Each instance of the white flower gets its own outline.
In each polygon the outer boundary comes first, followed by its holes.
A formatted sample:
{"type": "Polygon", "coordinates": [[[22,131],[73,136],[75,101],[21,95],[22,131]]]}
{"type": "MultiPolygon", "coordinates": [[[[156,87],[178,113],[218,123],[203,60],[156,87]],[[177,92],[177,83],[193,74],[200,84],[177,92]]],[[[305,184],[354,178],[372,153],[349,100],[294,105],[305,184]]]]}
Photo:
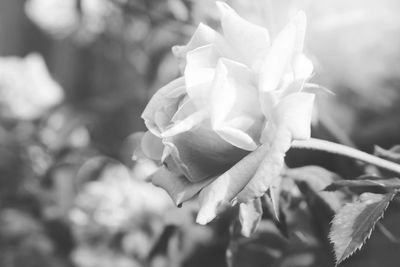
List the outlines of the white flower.
{"type": "Polygon", "coordinates": [[[135,179],[124,166],[116,164],[107,168],[98,180],[89,182],[85,184],[82,190],[75,199],[75,206],[71,211],[70,218],[76,225],[87,226],[94,224],[104,227],[112,232],[120,230],[126,227],[136,219],[141,217],[144,214],[162,215],[164,211],[170,207],[170,202],[166,201],[168,197],[164,192],[148,183],[141,181],[135,179]]]}
{"type": "Polygon", "coordinates": [[[149,130],[142,139],[142,147],[146,155],[157,160],[161,160],[164,164],[153,177],[153,183],[164,188],[178,204],[190,199],[200,191],[200,211],[197,219],[198,223],[207,223],[216,216],[221,205],[230,204],[236,199],[245,203],[263,195],[283,168],[284,156],[293,139],[306,139],[310,137],[310,124],[314,95],[301,91],[306,80],[312,74],[313,65],[302,53],[306,22],[305,14],[301,12],[296,15],[274,40],[270,40],[268,30],[242,19],[225,3],[217,2],[222,28],[222,34],[201,23],[187,45],[172,48],[184,69],[183,76],[173,81],[158,91],[149,102],[142,115],[149,130]]]}
{"type": "Polygon", "coordinates": [[[52,78],[49,73],[43,58],[37,54],[30,54],[24,58],[12,57],[6,57],[0,58],[0,115],[6,117],[26,120],[35,119],[39,117],[50,108],[60,103],[63,98],[63,90],[52,78]]]}

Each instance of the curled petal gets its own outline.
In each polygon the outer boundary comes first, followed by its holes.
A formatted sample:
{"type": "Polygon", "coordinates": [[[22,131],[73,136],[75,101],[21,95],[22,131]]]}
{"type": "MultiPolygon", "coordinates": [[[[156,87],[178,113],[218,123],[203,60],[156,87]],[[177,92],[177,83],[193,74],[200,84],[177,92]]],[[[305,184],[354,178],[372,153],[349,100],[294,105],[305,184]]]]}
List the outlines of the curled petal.
{"type": "Polygon", "coordinates": [[[219,213],[220,207],[231,203],[235,197],[247,184],[253,176],[257,168],[269,150],[269,144],[264,144],[245,157],[220,176],[200,192],[200,209],[196,221],[201,224],[206,224],[215,218],[219,213]]]}
{"type": "Polygon", "coordinates": [[[144,120],[147,128],[156,136],[160,136],[161,132],[167,127],[171,119],[175,113],[178,108],[179,104],[183,97],[185,93],[185,82],[183,77],[181,77],[172,81],[165,86],[158,90],[155,94],[150,100],[146,107],[141,116],[144,120]]]}
{"type": "Polygon", "coordinates": [[[235,146],[245,150],[251,151],[256,149],[259,138],[260,129],[263,125],[263,117],[260,109],[258,105],[254,105],[258,100],[258,91],[254,84],[253,77],[250,69],[244,65],[227,59],[221,59],[218,63],[211,96],[211,122],[213,128],[221,138],[235,146]]]}
{"type": "Polygon", "coordinates": [[[153,184],[162,188],[167,191],[170,196],[176,205],[179,205],[195,196],[201,189],[212,181],[212,179],[203,181],[198,183],[192,183],[188,181],[185,177],[174,173],[168,170],[166,167],[162,166],[152,176],[151,180],[153,184]]]}
{"type": "Polygon", "coordinates": [[[208,105],[209,101],[209,96],[211,88],[211,84],[215,74],[215,68],[219,59],[221,55],[214,45],[210,44],[210,45],[203,46],[191,51],[187,55],[187,64],[184,72],[185,82],[187,93],[190,98],[193,102],[198,108],[202,108],[208,105]]]}
{"type": "Polygon", "coordinates": [[[185,132],[189,131],[198,125],[204,120],[205,120],[209,112],[205,109],[201,109],[203,110],[196,111],[185,118],[183,120],[175,121],[173,125],[161,134],[161,137],[166,138],[185,132]]]}
{"type": "Polygon", "coordinates": [[[214,43],[216,38],[221,38],[219,34],[214,30],[208,26],[202,23],[200,23],[193,35],[192,37],[186,45],[180,46],[174,46],[172,49],[173,54],[179,59],[185,60],[184,59],[186,58],[186,54],[190,51],[201,46],[214,43]]]}
{"type": "Polygon", "coordinates": [[[141,140],[141,149],[145,156],[153,160],[161,160],[161,157],[163,152],[164,146],[162,142],[162,139],[156,136],[149,131],[147,131],[143,136],[141,140]]]}
{"type": "Polygon", "coordinates": [[[227,41],[234,49],[239,56],[239,60],[250,67],[253,67],[257,62],[259,58],[265,55],[269,48],[270,42],[269,34],[267,29],[251,23],[242,18],[231,8],[225,2],[216,2],[221,15],[221,22],[223,34],[227,41]]]}

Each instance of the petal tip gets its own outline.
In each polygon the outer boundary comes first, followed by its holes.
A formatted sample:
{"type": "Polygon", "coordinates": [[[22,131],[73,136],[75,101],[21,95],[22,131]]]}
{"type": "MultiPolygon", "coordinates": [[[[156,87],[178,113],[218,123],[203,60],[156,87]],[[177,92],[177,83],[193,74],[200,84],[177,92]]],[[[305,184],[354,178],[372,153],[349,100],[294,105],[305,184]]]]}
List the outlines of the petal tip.
{"type": "Polygon", "coordinates": [[[200,210],[198,214],[196,219],[196,223],[197,223],[201,225],[205,225],[212,221],[216,216],[217,215],[213,212],[207,212],[200,210]]]}
{"type": "Polygon", "coordinates": [[[303,10],[299,10],[295,15],[292,20],[295,25],[306,25],[307,23],[307,18],[306,14],[303,10]]]}
{"type": "Polygon", "coordinates": [[[233,10],[227,3],[220,1],[216,1],[216,5],[221,15],[222,16],[223,16],[229,12],[232,12],[233,10]]]}

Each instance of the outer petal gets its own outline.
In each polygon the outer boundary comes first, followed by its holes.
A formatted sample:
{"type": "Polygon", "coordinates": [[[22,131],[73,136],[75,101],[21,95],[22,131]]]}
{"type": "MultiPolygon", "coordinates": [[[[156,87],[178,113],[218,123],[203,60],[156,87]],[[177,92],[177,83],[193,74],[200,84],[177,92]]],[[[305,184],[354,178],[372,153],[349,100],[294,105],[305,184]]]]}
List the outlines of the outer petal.
{"type": "Polygon", "coordinates": [[[211,120],[213,128],[221,138],[235,146],[245,150],[255,150],[260,136],[259,134],[263,123],[264,118],[258,105],[253,104],[258,102],[258,91],[254,84],[252,73],[245,65],[226,59],[221,59],[218,64],[215,78],[211,95],[211,120]]]}
{"type": "MultiPolygon", "coordinates": [[[[301,52],[303,48],[306,20],[304,13],[300,12],[279,34],[273,43],[271,48],[262,65],[259,77],[259,83],[261,98],[261,107],[265,115],[269,116],[273,106],[277,103],[277,99],[271,99],[270,92],[276,90],[283,81],[288,71],[295,69],[298,76],[304,76],[306,72],[310,72],[310,69],[300,71],[305,65],[302,57],[301,56],[301,52]]],[[[293,74],[289,73],[292,80],[294,79],[293,74]]]]}
{"type": "Polygon", "coordinates": [[[191,183],[183,176],[181,176],[169,171],[165,166],[159,168],[159,169],[152,177],[152,182],[153,184],[162,188],[167,191],[170,196],[173,200],[176,205],[179,205],[184,202],[190,199],[198,193],[201,189],[212,181],[212,179],[203,181],[198,183],[191,183]]]}
{"type": "Polygon", "coordinates": [[[313,106],[315,95],[310,93],[304,93],[294,93],[287,96],[280,102],[276,108],[273,119],[275,123],[286,127],[291,133],[293,139],[306,139],[310,138],[311,132],[311,123],[313,106]]]}
{"type": "Polygon", "coordinates": [[[205,121],[200,125],[190,131],[165,139],[165,143],[171,148],[170,150],[171,154],[184,171],[184,173],[191,182],[197,182],[217,175],[224,172],[246,155],[248,152],[231,145],[222,139],[213,131],[210,128],[209,122],[205,121]]]}
{"type": "Polygon", "coordinates": [[[295,93],[284,98],[279,104],[273,113],[272,121],[267,126],[263,134],[264,140],[263,141],[270,144],[270,149],[257,171],[252,179],[238,196],[239,202],[247,202],[261,196],[273,185],[280,174],[284,165],[284,158],[286,153],[289,149],[293,139],[306,139],[310,137],[310,130],[312,110],[314,95],[306,93],[295,93]]]}
{"type": "Polygon", "coordinates": [[[246,64],[250,67],[253,67],[257,62],[259,58],[265,55],[269,48],[270,44],[270,40],[268,30],[264,28],[249,22],[240,17],[237,13],[224,2],[217,2],[217,6],[221,14],[221,23],[224,36],[229,44],[232,46],[239,56],[242,63],[246,64]]]}
{"type": "Polygon", "coordinates": [[[222,38],[219,33],[218,33],[214,30],[208,26],[202,23],[200,23],[195,32],[187,44],[182,46],[175,46],[171,49],[173,53],[178,59],[185,60],[186,56],[187,53],[192,50],[205,45],[211,44],[217,41],[215,40],[218,39],[222,39],[222,38]]]}
{"type": "Polygon", "coordinates": [[[257,168],[269,150],[269,144],[264,144],[249,154],[210,184],[201,191],[200,196],[200,209],[197,218],[197,222],[201,224],[206,224],[215,218],[219,214],[220,207],[230,203],[236,196],[247,184],[253,176],[257,168]]]}
{"type": "Polygon", "coordinates": [[[310,77],[313,71],[313,65],[311,61],[305,55],[301,54],[295,63],[294,68],[294,76],[296,80],[301,80],[305,81],[306,79],[310,77]]]}
{"type": "Polygon", "coordinates": [[[256,172],[254,176],[251,180],[242,191],[238,194],[237,198],[239,202],[246,203],[260,197],[273,185],[283,169],[285,153],[289,150],[292,140],[291,135],[289,130],[283,126],[281,126],[273,133],[275,133],[271,141],[271,145],[270,149],[261,163],[256,172]]]}
{"type": "Polygon", "coordinates": [[[144,120],[147,128],[156,136],[160,136],[160,134],[168,125],[171,119],[175,113],[178,108],[179,104],[186,92],[185,89],[184,78],[182,77],[171,82],[157,91],[155,94],[150,100],[146,107],[141,116],[144,120]]]}
{"type": "Polygon", "coordinates": [[[210,44],[210,45],[203,46],[191,51],[187,55],[187,64],[184,72],[185,82],[187,89],[188,95],[195,105],[200,109],[208,105],[209,101],[209,96],[212,82],[214,78],[215,72],[215,68],[219,59],[222,55],[220,53],[214,45],[210,44]]]}

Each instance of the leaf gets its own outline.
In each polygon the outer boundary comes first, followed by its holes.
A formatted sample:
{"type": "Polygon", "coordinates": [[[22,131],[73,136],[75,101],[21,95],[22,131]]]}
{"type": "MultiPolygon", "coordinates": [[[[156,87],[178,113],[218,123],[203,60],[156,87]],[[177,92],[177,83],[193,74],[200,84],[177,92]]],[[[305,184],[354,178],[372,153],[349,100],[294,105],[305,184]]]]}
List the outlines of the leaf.
{"type": "Polygon", "coordinates": [[[324,190],[325,191],[335,191],[343,187],[355,187],[372,186],[376,187],[376,186],[385,188],[390,189],[400,189],[400,179],[398,178],[394,178],[390,179],[370,180],[369,179],[365,180],[344,180],[336,181],[327,186],[324,190]]]}
{"type": "Polygon", "coordinates": [[[362,194],[356,202],[346,204],[335,216],[334,221],[333,219],[330,235],[330,239],[334,246],[334,250],[336,259],[336,266],[349,257],[355,252],[360,249],[370,236],[376,224],[383,216],[390,202],[394,197],[396,193],[392,192],[384,195],[380,194],[366,193],[362,194]]]}

